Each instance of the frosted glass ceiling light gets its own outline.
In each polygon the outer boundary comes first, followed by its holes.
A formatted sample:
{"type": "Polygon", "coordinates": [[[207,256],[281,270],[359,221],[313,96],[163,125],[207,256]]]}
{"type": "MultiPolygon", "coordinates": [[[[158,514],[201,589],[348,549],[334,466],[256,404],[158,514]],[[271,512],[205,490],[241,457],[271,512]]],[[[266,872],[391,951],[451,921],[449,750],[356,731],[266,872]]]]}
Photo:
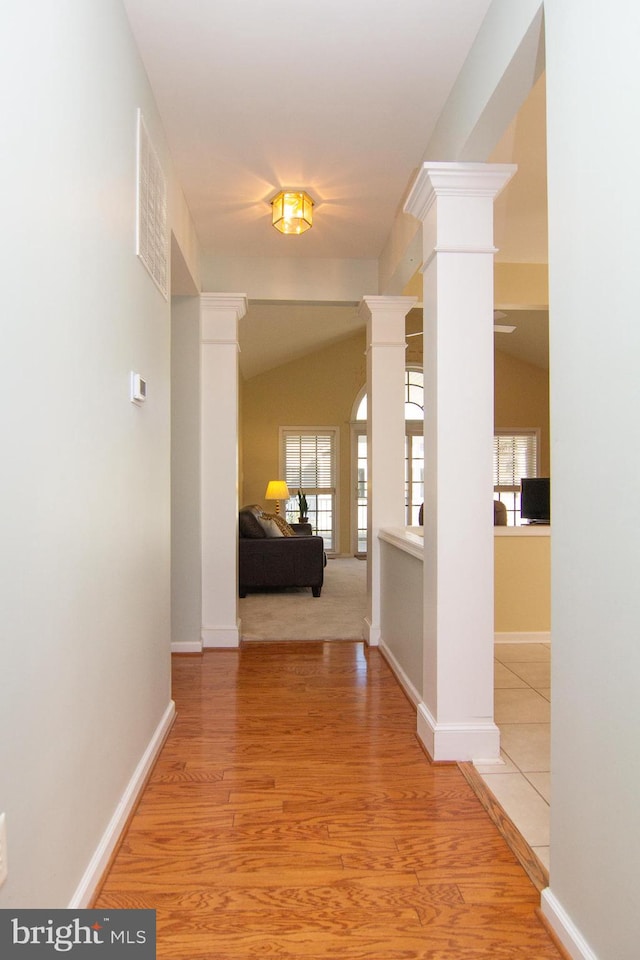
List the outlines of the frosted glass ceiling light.
{"type": "Polygon", "coordinates": [[[298,235],[309,229],[312,225],[312,220],[314,201],[304,192],[281,191],[271,200],[272,210],[272,224],[280,233],[298,235]]]}

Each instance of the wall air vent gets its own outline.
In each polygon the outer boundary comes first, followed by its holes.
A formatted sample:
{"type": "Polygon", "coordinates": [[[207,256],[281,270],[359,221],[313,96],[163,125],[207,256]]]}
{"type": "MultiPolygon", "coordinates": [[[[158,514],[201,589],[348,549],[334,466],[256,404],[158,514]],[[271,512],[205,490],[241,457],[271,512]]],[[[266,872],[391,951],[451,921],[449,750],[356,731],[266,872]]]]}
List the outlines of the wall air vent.
{"type": "Polygon", "coordinates": [[[141,111],[138,111],[137,152],[137,209],[136,252],[164,297],[168,300],[168,251],[167,228],[167,192],[166,181],[155,150],[148,134],[141,111]]]}

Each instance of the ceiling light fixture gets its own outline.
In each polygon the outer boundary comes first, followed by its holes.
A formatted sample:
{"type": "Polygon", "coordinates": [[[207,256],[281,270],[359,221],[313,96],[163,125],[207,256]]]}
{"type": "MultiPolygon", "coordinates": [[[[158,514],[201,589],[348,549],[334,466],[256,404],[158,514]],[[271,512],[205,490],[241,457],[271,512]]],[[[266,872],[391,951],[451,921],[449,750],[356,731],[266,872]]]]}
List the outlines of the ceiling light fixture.
{"type": "Polygon", "coordinates": [[[271,200],[272,212],[272,225],[280,232],[287,235],[298,235],[309,229],[312,225],[312,221],[314,201],[303,191],[281,191],[271,200]]]}

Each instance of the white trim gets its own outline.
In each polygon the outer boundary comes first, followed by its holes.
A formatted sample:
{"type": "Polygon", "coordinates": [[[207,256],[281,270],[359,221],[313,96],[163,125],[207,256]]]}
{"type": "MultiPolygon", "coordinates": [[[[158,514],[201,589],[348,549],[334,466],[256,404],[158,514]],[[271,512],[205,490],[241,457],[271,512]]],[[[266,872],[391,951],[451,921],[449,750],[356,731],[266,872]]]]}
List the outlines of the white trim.
{"type": "Polygon", "coordinates": [[[171,654],[184,654],[201,653],[203,649],[203,645],[202,640],[198,641],[175,641],[171,643],[171,654]]]}
{"type": "Polygon", "coordinates": [[[541,908],[543,915],[562,944],[573,960],[599,960],[596,955],[550,889],[546,887],[541,893],[541,908]]]}
{"type": "Polygon", "coordinates": [[[487,758],[498,758],[500,754],[500,730],[492,720],[464,723],[436,722],[424,702],[419,702],[417,710],[417,734],[432,760],[437,761],[473,761],[482,758],[482,762],[488,762],[487,758]]]}
{"type": "Polygon", "coordinates": [[[383,528],[378,531],[378,538],[382,541],[387,542],[401,551],[407,553],[420,561],[424,561],[424,541],[423,528],[419,527],[404,527],[402,528],[383,528]]]}
{"type": "Polygon", "coordinates": [[[414,707],[417,707],[421,700],[421,695],[407,675],[396,658],[382,638],[379,645],[381,652],[404,691],[414,707]]]}
{"type": "Polygon", "coordinates": [[[203,648],[207,649],[216,648],[237,648],[240,644],[240,621],[238,621],[235,626],[202,627],[201,635],[203,648]]]}
{"type": "Polygon", "coordinates": [[[127,824],[128,819],[136,804],[167,736],[175,719],[175,704],[172,699],[167,707],[115,809],[110,821],[89,863],[81,880],[68,905],[68,909],[80,909],[89,907],[98,885],[109,863],[111,857],[127,824]]]}
{"type": "Polygon", "coordinates": [[[424,276],[438,254],[487,254],[493,256],[497,253],[499,249],[491,244],[468,244],[464,245],[436,245],[425,260],[420,270],[424,276]]]}
{"type": "Polygon", "coordinates": [[[496,644],[505,643],[551,643],[551,635],[550,631],[532,631],[530,632],[498,632],[494,633],[494,641],[496,644]]]}
{"type": "Polygon", "coordinates": [[[494,526],[494,537],[551,537],[551,529],[550,525],[542,524],[523,524],[519,526],[494,526]]]}
{"type": "Polygon", "coordinates": [[[493,164],[477,162],[424,162],[416,177],[404,206],[404,212],[423,222],[432,206],[438,196],[489,197],[496,198],[517,170],[516,164],[493,164]]]}

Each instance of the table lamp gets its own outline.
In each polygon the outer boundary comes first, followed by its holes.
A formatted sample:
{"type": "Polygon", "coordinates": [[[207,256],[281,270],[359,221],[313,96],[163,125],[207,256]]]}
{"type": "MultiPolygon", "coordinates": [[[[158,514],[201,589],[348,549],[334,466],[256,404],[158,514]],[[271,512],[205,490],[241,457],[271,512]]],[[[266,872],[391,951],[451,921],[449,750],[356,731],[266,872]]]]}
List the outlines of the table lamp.
{"type": "Polygon", "coordinates": [[[275,514],[280,514],[280,500],[289,500],[290,494],[286,482],[283,480],[273,480],[268,483],[265,495],[265,500],[276,500],[275,514]]]}

